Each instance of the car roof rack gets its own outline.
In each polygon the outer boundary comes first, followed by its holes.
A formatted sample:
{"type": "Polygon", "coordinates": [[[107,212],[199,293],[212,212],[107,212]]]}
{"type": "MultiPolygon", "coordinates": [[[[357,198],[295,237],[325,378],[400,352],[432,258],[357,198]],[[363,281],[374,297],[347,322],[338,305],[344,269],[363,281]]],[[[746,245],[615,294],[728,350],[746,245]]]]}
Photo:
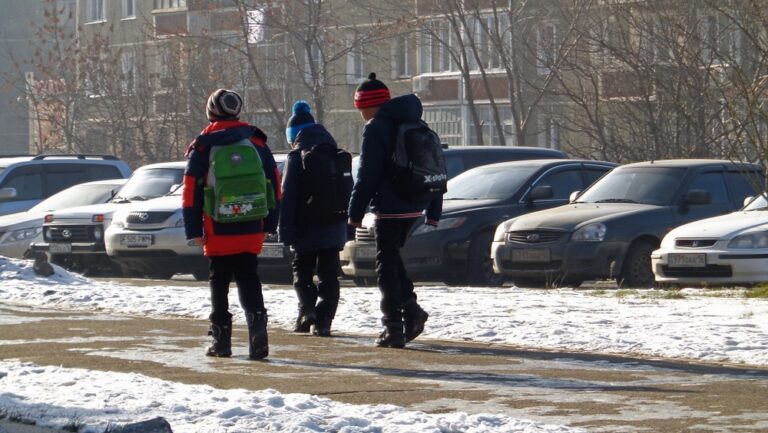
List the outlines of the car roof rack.
{"type": "Polygon", "coordinates": [[[116,156],[112,155],[100,154],[41,154],[36,156],[31,160],[42,160],[48,158],[54,158],[69,157],[78,159],[95,158],[100,158],[104,160],[119,160],[116,156]]]}

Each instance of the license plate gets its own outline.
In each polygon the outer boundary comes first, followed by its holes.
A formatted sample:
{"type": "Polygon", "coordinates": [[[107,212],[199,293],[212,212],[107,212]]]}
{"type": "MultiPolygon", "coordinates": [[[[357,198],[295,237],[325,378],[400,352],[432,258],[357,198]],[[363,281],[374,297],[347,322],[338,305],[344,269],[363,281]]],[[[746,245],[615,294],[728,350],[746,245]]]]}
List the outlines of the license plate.
{"type": "Polygon", "coordinates": [[[128,247],[141,248],[148,247],[153,244],[153,235],[137,234],[129,234],[121,236],[120,243],[128,247]]]}
{"type": "Polygon", "coordinates": [[[355,249],[355,257],[359,259],[374,259],[376,256],[376,248],[372,246],[367,246],[365,247],[359,247],[355,249]]]}
{"type": "Polygon", "coordinates": [[[53,243],[49,244],[49,252],[54,253],[71,253],[72,249],[72,245],[67,243],[53,243]]]}
{"type": "Polygon", "coordinates": [[[702,253],[670,253],[668,257],[668,265],[671,267],[706,267],[706,255],[702,253]]]}
{"type": "Polygon", "coordinates": [[[261,252],[260,256],[267,258],[284,258],[284,249],[282,245],[264,245],[261,252]]]}
{"type": "Polygon", "coordinates": [[[511,260],[517,262],[540,263],[545,263],[550,262],[550,250],[545,248],[533,248],[529,249],[513,249],[511,255],[511,260]]]}

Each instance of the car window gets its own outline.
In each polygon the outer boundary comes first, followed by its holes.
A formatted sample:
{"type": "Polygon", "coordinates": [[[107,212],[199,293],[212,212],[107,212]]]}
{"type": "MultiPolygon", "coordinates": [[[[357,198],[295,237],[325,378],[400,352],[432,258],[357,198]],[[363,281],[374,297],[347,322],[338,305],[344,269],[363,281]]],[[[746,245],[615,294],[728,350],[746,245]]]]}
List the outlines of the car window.
{"type": "Polygon", "coordinates": [[[43,164],[45,197],[47,197],[72,186],[92,180],[88,172],[89,166],[86,164],[59,164],[54,163],[50,164],[43,164]]]}
{"type": "Polygon", "coordinates": [[[731,171],[727,173],[728,178],[734,198],[735,203],[740,204],[743,202],[746,197],[756,195],[758,191],[762,190],[764,181],[761,176],[754,172],[748,173],[744,173],[731,171]]]}
{"type": "Polygon", "coordinates": [[[702,190],[710,192],[711,204],[726,204],[729,202],[728,198],[727,187],[722,172],[706,172],[698,174],[691,183],[688,190],[702,190]]]}
{"type": "Polygon", "coordinates": [[[509,198],[537,171],[539,167],[521,167],[511,170],[507,167],[483,166],[466,171],[448,182],[448,191],[444,196],[444,200],[501,199],[509,198]]]}
{"type": "Polygon", "coordinates": [[[112,196],[113,191],[121,187],[113,184],[83,184],[71,187],[60,192],[46,199],[29,209],[30,212],[44,212],[57,210],[72,207],[103,203],[107,202],[112,196]]]}
{"type": "Polygon", "coordinates": [[[153,168],[151,169],[137,170],[121,190],[114,200],[145,200],[166,195],[171,192],[171,187],[182,183],[184,169],[180,168],[153,168]]]}
{"type": "Polygon", "coordinates": [[[670,205],[686,172],[687,168],[653,167],[637,167],[611,171],[591,186],[579,197],[578,202],[596,203],[601,202],[618,202],[641,203],[660,205],[670,205]]]}
{"type": "Polygon", "coordinates": [[[11,171],[5,181],[0,186],[0,188],[16,188],[17,197],[11,200],[15,201],[34,200],[39,200],[43,198],[43,187],[42,176],[37,166],[22,166],[11,171]]]}
{"type": "Polygon", "coordinates": [[[557,199],[564,200],[569,198],[572,192],[581,190],[583,187],[582,183],[581,170],[578,168],[574,168],[548,173],[533,186],[551,186],[553,193],[552,199],[557,199]]]}
{"type": "Polygon", "coordinates": [[[92,181],[101,180],[111,179],[122,178],[124,177],[120,171],[116,166],[108,165],[90,164],[86,165],[90,180],[92,181]]]}
{"type": "Polygon", "coordinates": [[[449,180],[450,179],[465,171],[465,166],[464,159],[459,155],[446,155],[446,169],[449,180]]]}
{"type": "Polygon", "coordinates": [[[601,170],[594,168],[587,168],[584,172],[586,179],[586,187],[592,184],[611,169],[607,168],[601,170]]]}

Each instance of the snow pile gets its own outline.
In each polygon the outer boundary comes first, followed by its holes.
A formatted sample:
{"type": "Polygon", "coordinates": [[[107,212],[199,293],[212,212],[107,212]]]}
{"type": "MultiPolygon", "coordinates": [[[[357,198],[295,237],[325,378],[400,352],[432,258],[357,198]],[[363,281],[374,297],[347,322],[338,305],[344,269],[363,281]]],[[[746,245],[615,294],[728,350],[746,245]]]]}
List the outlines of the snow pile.
{"type": "MultiPolygon", "coordinates": [[[[763,366],[768,365],[768,299],[744,299],[742,291],[715,291],[700,289],[682,290],[683,299],[665,299],[664,292],[645,290],[622,296],[616,291],[604,291],[561,289],[551,290],[433,286],[416,288],[420,303],[431,315],[421,339],[435,339],[497,343],[542,349],[628,354],[763,366]]],[[[89,280],[72,275],[57,267],[57,277],[49,281],[30,274],[29,265],[22,261],[0,260],[3,274],[12,274],[17,277],[0,279],[0,296],[7,301],[50,307],[147,315],[159,317],[182,316],[207,320],[210,306],[208,287],[151,286],[141,287],[89,280]]],[[[340,304],[333,326],[333,332],[370,335],[372,339],[380,330],[379,292],[377,288],[343,287],[340,304]]],[[[264,296],[272,327],[292,329],[296,317],[297,301],[293,289],[264,287],[264,296]]],[[[234,284],[230,293],[230,304],[237,326],[245,325],[234,284]]]]}
{"type": "Polygon", "coordinates": [[[35,414],[39,425],[60,428],[74,422],[83,423],[82,433],[102,433],[110,425],[131,423],[160,416],[168,420],[175,433],[236,432],[259,432],[263,431],[365,433],[383,432],[488,433],[496,432],[517,433],[573,433],[585,430],[549,425],[492,414],[469,415],[464,413],[431,414],[408,410],[392,405],[352,405],[334,402],[328,399],[304,394],[282,394],[274,390],[251,391],[239,389],[223,390],[201,385],[190,385],[160,380],[136,374],[112,373],[55,367],[45,367],[10,361],[1,361],[0,369],[0,407],[20,415],[35,414]]]}

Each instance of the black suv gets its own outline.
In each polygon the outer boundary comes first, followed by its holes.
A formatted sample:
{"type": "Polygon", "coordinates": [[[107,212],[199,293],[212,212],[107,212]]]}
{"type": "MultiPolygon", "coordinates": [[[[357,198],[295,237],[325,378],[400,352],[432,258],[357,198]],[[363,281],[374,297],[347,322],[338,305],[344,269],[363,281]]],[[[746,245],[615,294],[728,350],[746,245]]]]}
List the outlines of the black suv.
{"type": "MultiPolygon", "coordinates": [[[[571,194],[582,189],[613,168],[617,164],[596,161],[561,159],[543,159],[499,163],[478,167],[463,173],[450,181],[444,199],[442,220],[435,229],[420,221],[416,222],[401,253],[410,277],[415,280],[442,281],[451,285],[471,284],[485,286],[495,286],[503,284],[503,277],[493,272],[490,249],[493,234],[498,224],[510,217],[567,203],[571,194]]],[[[347,256],[341,261],[344,271],[356,277],[373,277],[375,273],[375,244],[374,240],[375,220],[370,213],[364,221],[364,226],[356,230],[357,241],[346,245],[347,256]]]]}
{"type": "Polygon", "coordinates": [[[764,184],[763,170],[759,165],[716,160],[667,160],[630,164],[616,168],[578,196],[571,204],[525,215],[504,222],[497,228],[492,249],[495,268],[519,287],[538,287],[559,284],[577,286],[587,279],[616,279],[620,286],[637,287],[652,287],[654,283],[650,257],[666,233],[676,226],[696,220],[731,212],[742,207],[745,197],[757,195],[764,184]]]}

